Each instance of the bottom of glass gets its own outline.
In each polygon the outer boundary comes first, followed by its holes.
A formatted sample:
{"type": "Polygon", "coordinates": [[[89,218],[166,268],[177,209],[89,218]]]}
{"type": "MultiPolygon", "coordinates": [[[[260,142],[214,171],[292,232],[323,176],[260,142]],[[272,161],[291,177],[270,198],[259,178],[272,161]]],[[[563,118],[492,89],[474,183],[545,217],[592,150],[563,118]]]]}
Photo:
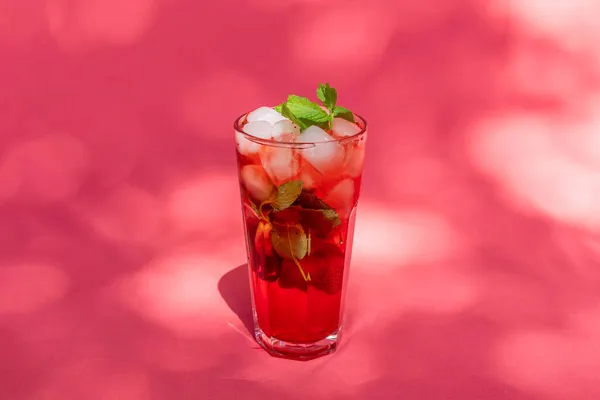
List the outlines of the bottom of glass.
{"type": "Polygon", "coordinates": [[[255,339],[270,355],[281,358],[306,361],[321,357],[335,352],[339,344],[342,328],[340,328],[325,338],[317,342],[300,344],[283,341],[276,338],[267,336],[257,325],[255,328],[255,339]]]}

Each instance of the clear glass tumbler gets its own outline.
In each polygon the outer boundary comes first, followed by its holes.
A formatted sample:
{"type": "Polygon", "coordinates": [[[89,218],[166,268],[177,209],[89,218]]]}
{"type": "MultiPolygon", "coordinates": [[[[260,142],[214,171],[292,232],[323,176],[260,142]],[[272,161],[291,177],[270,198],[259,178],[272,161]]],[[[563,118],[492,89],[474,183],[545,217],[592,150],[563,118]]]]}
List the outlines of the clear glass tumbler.
{"type": "Polygon", "coordinates": [[[302,135],[285,135],[277,140],[268,140],[249,135],[242,130],[247,114],[243,114],[234,124],[243,220],[245,231],[256,341],[272,355],[303,360],[311,359],[334,352],[340,341],[343,324],[345,291],[349,273],[357,203],[359,198],[367,134],[367,122],[356,114],[357,133],[327,141],[301,142],[302,135]]]}

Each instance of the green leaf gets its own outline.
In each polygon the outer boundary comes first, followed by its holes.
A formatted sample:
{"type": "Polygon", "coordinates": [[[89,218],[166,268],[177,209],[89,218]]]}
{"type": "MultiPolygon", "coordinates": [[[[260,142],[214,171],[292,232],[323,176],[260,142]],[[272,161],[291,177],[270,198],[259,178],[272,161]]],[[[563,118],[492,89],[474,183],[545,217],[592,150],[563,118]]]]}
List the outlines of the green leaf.
{"type": "Polygon", "coordinates": [[[289,119],[295,124],[302,130],[306,129],[309,125],[308,125],[303,121],[297,118],[288,107],[287,103],[282,103],[282,108],[281,115],[289,119]]]}
{"type": "Polygon", "coordinates": [[[271,234],[271,238],[274,250],[280,256],[286,259],[294,259],[299,260],[304,258],[308,251],[308,239],[301,225],[285,226],[287,225],[274,225],[271,234]]]}
{"type": "Polygon", "coordinates": [[[330,129],[331,125],[331,121],[329,120],[325,121],[317,122],[307,119],[302,119],[301,121],[305,128],[301,128],[301,130],[303,130],[312,125],[317,126],[323,129],[323,130],[327,130],[330,129]]]}
{"type": "Polygon", "coordinates": [[[326,219],[332,222],[333,227],[338,227],[341,223],[341,221],[339,216],[335,210],[331,209],[323,209],[319,211],[321,211],[326,219]]]}
{"type": "Polygon", "coordinates": [[[349,110],[345,108],[340,106],[336,106],[333,111],[333,117],[337,117],[342,118],[351,122],[355,123],[355,121],[353,113],[349,110]]]}
{"type": "Polygon", "coordinates": [[[337,93],[336,89],[330,87],[329,83],[324,84],[320,84],[317,90],[317,96],[323,104],[331,113],[334,111],[337,100],[337,93]]]}
{"type": "MultiPolygon", "coordinates": [[[[330,121],[330,115],[326,112],[317,104],[304,97],[294,95],[290,95],[287,100],[286,107],[294,117],[302,123],[300,126],[303,130],[304,129],[309,126],[316,125],[324,129],[328,129],[330,121]],[[302,124],[306,127],[302,128],[302,124]]],[[[287,117],[293,120],[292,118],[287,117]]]]}
{"type": "Polygon", "coordinates": [[[326,94],[327,86],[329,86],[329,84],[319,84],[319,86],[317,89],[317,97],[324,105],[327,100],[326,94]]]}
{"type": "Polygon", "coordinates": [[[287,182],[279,186],[276,197],[273,207],[274,208],[280,211],[285,209],[291,206],[297,199],[302,191],[303,181],[296,180],[287,182]]]}
{"type": "Polygon", "coordinates": [[[273,108],[277,111],[277,112],[282,113],[282,110],[285,103],[282,103],[278,105],[273,108]]]}

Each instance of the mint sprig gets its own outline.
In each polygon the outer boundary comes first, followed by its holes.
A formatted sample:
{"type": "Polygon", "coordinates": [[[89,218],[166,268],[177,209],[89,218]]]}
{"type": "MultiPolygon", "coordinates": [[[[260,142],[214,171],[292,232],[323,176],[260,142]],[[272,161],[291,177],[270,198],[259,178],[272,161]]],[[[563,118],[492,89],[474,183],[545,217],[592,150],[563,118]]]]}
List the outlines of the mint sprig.
{"type": "Polygon", "coordinates": [[[336,105],[338,96],[336,89],[331,87],[328,82],[324,84],[319,84],[317,91],[317,96],[327,111],[326,111],[317,103],[313,102],[307,98],[295,95],[289,95],[286,101],[274,107],[274,109],[293,122],[302,130],[315,125],[323,129],[328,130],[332,128],[333,119],[337,117],[342,118],[354,123],[355,121],[353,113],[346,108],[336,105]]]}
{"type": "Polygon", "coordinates": [[[286,110],[286,114],[291,114],[292,119],[288,116],[291,120],[297,123],[302,130],[312,125],[320,126],[323,129],[330,129],[330,115],[322,109],[318,104],[313,102],[307,98],[295,95],[290,95],[287,100],[287,104],[282,109],[286,110]]]}

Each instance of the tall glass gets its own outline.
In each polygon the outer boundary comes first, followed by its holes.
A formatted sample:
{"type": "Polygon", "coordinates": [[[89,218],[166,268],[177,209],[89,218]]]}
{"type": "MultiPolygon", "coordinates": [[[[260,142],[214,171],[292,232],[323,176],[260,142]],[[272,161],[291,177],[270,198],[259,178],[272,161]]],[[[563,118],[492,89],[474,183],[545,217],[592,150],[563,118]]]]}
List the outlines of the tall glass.
{"type": "Polygon", "coordinates": [[[276,141],[263,139],[248,135],[242,130],[247,114],[243,114],[234,123],[243,220],[245,231],[256,341],[272,355],[288,358],[307,360],[333,352],[339,344],[343,325],[344,301],[351,257],[356,208],[360,192],[367,133],[367,122],[359,116],[354,116],[358,126],[356,134],[328,141],[298,142],[299,137],[291,134],[276,141]]]}

